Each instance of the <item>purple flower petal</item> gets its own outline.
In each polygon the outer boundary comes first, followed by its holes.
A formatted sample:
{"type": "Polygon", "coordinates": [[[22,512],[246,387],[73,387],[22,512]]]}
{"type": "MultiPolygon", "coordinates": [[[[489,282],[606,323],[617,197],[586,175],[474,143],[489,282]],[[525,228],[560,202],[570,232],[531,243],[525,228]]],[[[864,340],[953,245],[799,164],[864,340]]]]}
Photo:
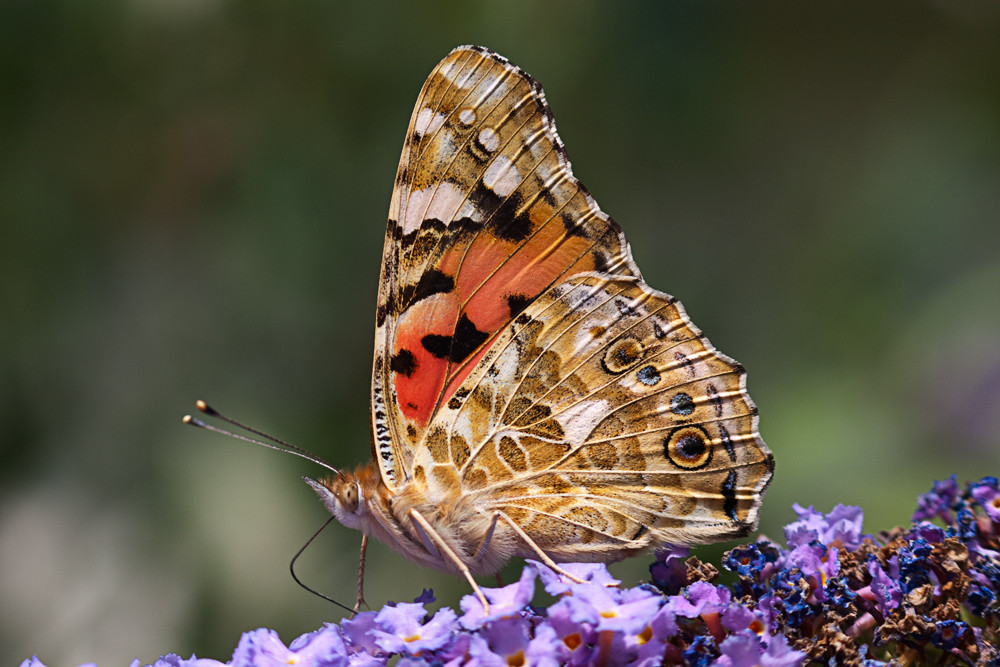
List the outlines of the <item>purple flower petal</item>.
{"type": "Polygon", "coordinates": [[[393,607],[385,607],[377,614],[375,621],[381,630],[376,629],[371,631],[379,648],[391,653],[407,653],[414,655],[426,650],[436,650],[442,648],[451,640],[453,632],[458,629],[455,611],[448,608],[442,608],[426,623],[422,622],[426,614],[422,603],[401,603],[393,607]]]}
{"type": "Polygon", "coordinates": [[[737,633],[749,629],[754,621],[758,621],[763,629],[764,624],[753,611],[742,605],[737,603],[732,603],[722,613],[722,624],[731,632],[737,633]]]}
{"type": "Polygon", "coordinates": [[[874,557],[870,556],[866,566],[872,578],[871,585],[862,591],[871,591],[864,597],[873,598],[881,614],[885,616],[899,605],[903,594],[901,585],[885,571],[874,557]]]}
{"type": "Polygon", "coordinates": [[[755,634],[747,632],[729,636],[720,643],[719,648],[721,655],[713,664],[722,667],[754,667],[760,664],[764,648],[755,634]]]}
{"type": "MultiPolygon", "coordinates": [[[[257,667],[286,666],[290,664],[301,663],[318,666],[345,667],[348,662],[344,645],[335,628],[324,628],[300,637],[295,648],[286,647],[274,630],[262,628],[243,635],[232,657],[231,665],[250,665],[257,667]]],[[[183,662],[184,667],[196,667],[194,662],[183,662]]]]}
{"type": "Polygon", "coordinates": [[[975,484],[971,485],[970,490],[971,497],[982,506],[991,520],[995,522],[1000,522],[1000,492],[996,477],[986,477],[975,484]]]}
{"type": "Polygon", "coordinates": [[[787,638],[782,635],[770,637],[768,642],[767,649],[761,657],[760,662],[761,667],[798,667],[804,664],[807,655],[803,652],[792,649],[788,644],[787,638]]]}
{"type": "MultiPolygon", "coordinates": [[[[620,581],[612,577],[603,563],[564,563],[559,566],[571,574],[587,583],[592,583],[611,586],[618,585],[620,581]]],[[[563,577],[547,566],[540,562],[529,559],[525,561],[532,566],[538,573],[544,588],[550,595],[557,596],[570,591],[577,583],[563,577]]]]}
{"type": "MultiPolygon", "coordinates": [[[[167,654],[159,658],[153,665],[153,667],[224,667],[228,663],[223,663],[213,659],[191,657],[185,660],[174,654],[167,654]]],[[[141,662],[137,660],[133,660],[129,667],[138,667],[141,662]]],[[[81,665],[78,667],[87,667],[87,665],[81,665]]]]}
{"type": "Polygon", "coordinates": [[[484,623],[517,614],[527,606],[533,598],[535,593],[535,582],[537,570],[531,567],[525,567],[518,582],[499,588],[482,588],[483,593],[490,604],[490,613],[487,615],[481,602],[476,596],[471,594],[463,597],[460,603],[461,609],[465,612],[459,621],[465,629],[473,629],[481,627],[484,623]]]}
{"type": "Polygon", "coordinates": [[[357,614],[351,619],[343,619],[340,624],[340,630],[349,648],[354,652],[365,652],[371,655],[378,655],[382,653],[382,649],[376,644],[372,631],[378,628],[376,621],[377,612],[371,611],[357,614]]]}
{"type": "Polygon", "coordinates": [[[811,507],[806,508],[794,503],[793,508],[800,518],[785,527],[786,539],[789,546],[793,548],[809,544],[814,541],[818,541],[827,547],[841,545],[849,550],[853,550],[860,546],[863,515],[861,508],[839,504],[826,516],[811,507]]]}
{"type": "Polygon", "coordinates": [[[955,475],[951,475],[947,480],[934,482],[931,491],[918,497],[918,508],[912,516],[913,522],[938,518],[947,523],[952,522],[952,509],[956,505],[960,492],[955,475]]]}

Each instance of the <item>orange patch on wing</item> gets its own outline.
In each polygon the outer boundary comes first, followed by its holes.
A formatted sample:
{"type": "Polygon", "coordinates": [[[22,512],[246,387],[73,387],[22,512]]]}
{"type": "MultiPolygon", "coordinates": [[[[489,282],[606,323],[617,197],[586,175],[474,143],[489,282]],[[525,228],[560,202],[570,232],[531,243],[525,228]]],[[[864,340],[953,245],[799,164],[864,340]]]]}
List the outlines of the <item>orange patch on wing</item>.
{"type": "Polygon", "coordinates": [[[434,295],[415,304],[400,315],[395,328],[396,335],[393,346],[393,355],[399,354],[401,350],[407,350],[414,357],[414,369],[409,376],[399,373],[392,374],[398,407],[406,418],[415,422],[421,427],[426,427],[436,404],[448,370],[448,359],[436,357],[426,350],[423,344],[423,337],[430,335],[451,336],[459,315],[458,300],[454,293],[434,295]]]}
{"type": "Polygon", "coordinates": [[[445,274],[450,276],[454,276],[461,266],[465,248],[465,245],[453,247],[444,253],[436,263],[435,268],[445,274]]]}
{"type": "Polygon", "coordinates": [[[576,274],[595,269],[591,240],[568,232],[561,219],[547,203],[539,201],[532,206],[531,215],[534,232],[523,242],[506,241],[487,232],[479,234],[469,246],[453,246],[438,259],[434,267],[444,274],[454,276],[455,289],[447,294],[439,294],[415,304],[400,317],[394,351],[408,349],[416,358],[417,370],[408,377],[397,373],[395,383],[400,409],[407,418],[425,428],[438,403],[448,400],[477,365],[495,341],[498,332],[511,321],[509,296],[530,301],[554,284],[576,274]],[[421,344],[425,335],[450,336],[463,312],[478,331],[489,335],[489,340],[457,366],[428,353],[421,344]]]}
{"type": "Polygon", "coordinates": [[[515,295],[532,300],[554,283],[564,280],[575,273],[593,268],[593,261],[587,253],[592,244],[589,240],[567,234],[561,221],[555,220],[541,226],[520,248],[482,235],[470,249],[467,261],[475,253],[490,257],[503,256],[500,262],[478,261],[475,277],[471,276],[473,285],[467,285],[464,264],[458,278],[459,294],[465,299],[464,310],[479,330],[492,333],[504,326],[511,318],[506,296],[515,295]],[[481,252],[477,245],[487,246],[481,252]]]}

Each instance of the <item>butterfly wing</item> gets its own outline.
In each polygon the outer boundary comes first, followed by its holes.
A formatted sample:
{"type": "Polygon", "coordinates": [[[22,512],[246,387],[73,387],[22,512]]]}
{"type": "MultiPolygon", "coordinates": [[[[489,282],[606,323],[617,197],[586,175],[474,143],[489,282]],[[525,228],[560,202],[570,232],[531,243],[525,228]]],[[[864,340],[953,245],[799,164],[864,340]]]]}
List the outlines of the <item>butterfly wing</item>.
{"type": "Polygon", "coordinates": [[[622,232],[601,210],[572,174],[540,85],[501,56],[477,47],[458,47],[435,68],[422,89],[412,115],[396,177],[385,240],[378,303],[372,385],[373,452],[387,487],[394,488],[412,476],[416,455],[436,414],[443,409],[505,328],[542,293],[574,275],[597,271],[624,276],[639,276],[622,232]]]}
{"type": "Polygon", "coordinates": [[[382,470],[419,478],[431,497],[444,497],[455,488],[485,513],[502,511],[554,558],[610,560],[658,542],[697,543],[744,535],[756,525],[761,498],[773,471],[773,457],[757,432],[757,411],[746,392],[744,368],[716,350],[690,321],[678,301],[644,284],[619,227],[605,214],[573,175],[539,84],[499,56],[470,46],[454,50],[432,73],[417,102],[397,176],[384,254],[373,399],[382,470]]]}
{"type": "Polygon", "coordinates": [[[610,560],[655,543],[712,541],[744,534],[756,525],[761,497],[772,475],[773,458],[757,431],[757,412],[746,392],[744,368],[713,348],[673,298],[644,284],[621,231],[573,176],[539,84],[501,57],[473,46],[454,50],[431,74],[415,106],[398,172],[387,231],[379,298],[372,398],[375,455],[389,487],[417,477],[430,498],[443,498],[456,489],[483,513],[502,512],[554,558],[610,560]]]}
{"type": "MultiPolygon", "coordinates": [[[[741,366],[716,350],[690,321],[678,301],[645,285],[639,278],[591,274],[572,277],[539,297],[507,329],[458,392],[463,404],[441,416],[453,464],[459,466],[463,495],[489,511],[503,511],[554,558],[565,560],[612,560],[648,546],[668,542],[690,544],[739,537],[756,527],[760,500],[773,472],[773,457],[757,432],[757,412],[745,389],[745,372],[741,366]]],[[[432,466],[430,478],[440,473],[432,466]]]]}

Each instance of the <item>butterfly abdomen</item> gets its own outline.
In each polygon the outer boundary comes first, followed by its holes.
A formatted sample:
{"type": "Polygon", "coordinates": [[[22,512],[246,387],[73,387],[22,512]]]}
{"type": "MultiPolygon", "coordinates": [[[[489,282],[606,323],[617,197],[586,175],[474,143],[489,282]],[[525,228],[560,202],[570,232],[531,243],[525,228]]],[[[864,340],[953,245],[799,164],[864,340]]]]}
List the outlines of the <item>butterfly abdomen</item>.
{"type": "Polygon", "coordinates": [[[391,500],[390,539],[386,541],[400,553],[415,561],[438,570],[455,573],[457,568],[444,556],[437,540],[444,541],[473,574],[493,574],[518,552],[514,537],[507,527],[498,523],[492,532],[493,517],[475,496],[461,493],[457,484],[452,491],[444,493],[432,490],[416,478],[399,489],[391,500]],[[415,511],[431,525],[435,535],[427,534],[410,516],[415,511]]]}

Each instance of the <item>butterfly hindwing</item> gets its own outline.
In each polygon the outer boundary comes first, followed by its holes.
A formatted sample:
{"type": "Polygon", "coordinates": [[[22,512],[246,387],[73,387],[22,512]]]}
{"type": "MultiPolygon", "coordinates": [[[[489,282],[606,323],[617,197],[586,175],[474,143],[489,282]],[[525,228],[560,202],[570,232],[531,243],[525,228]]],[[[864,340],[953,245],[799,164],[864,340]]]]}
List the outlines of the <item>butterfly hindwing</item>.
{"type": "MultiPolygon", "coordinates": [[[[455,394],[463,403],[440,415],[443,424],[440,452],[448,452],[460,473],[463,493],[478,495],[485,506],[510,516],[552,557],[605,560],[663,542],[692,543],[739,536],[756,525],[759,500],[773,467],[771,456],[757,432],[757,412],[745,390],[745,374],[741,366],[715,350],[689,320],[678,302],[635,279],[592,274],[573,278],[546,292],[506,329],[478,368],[455,394]]],[[[428,463],[430,484],[436,472],[451,466],[428,463]]]]}

